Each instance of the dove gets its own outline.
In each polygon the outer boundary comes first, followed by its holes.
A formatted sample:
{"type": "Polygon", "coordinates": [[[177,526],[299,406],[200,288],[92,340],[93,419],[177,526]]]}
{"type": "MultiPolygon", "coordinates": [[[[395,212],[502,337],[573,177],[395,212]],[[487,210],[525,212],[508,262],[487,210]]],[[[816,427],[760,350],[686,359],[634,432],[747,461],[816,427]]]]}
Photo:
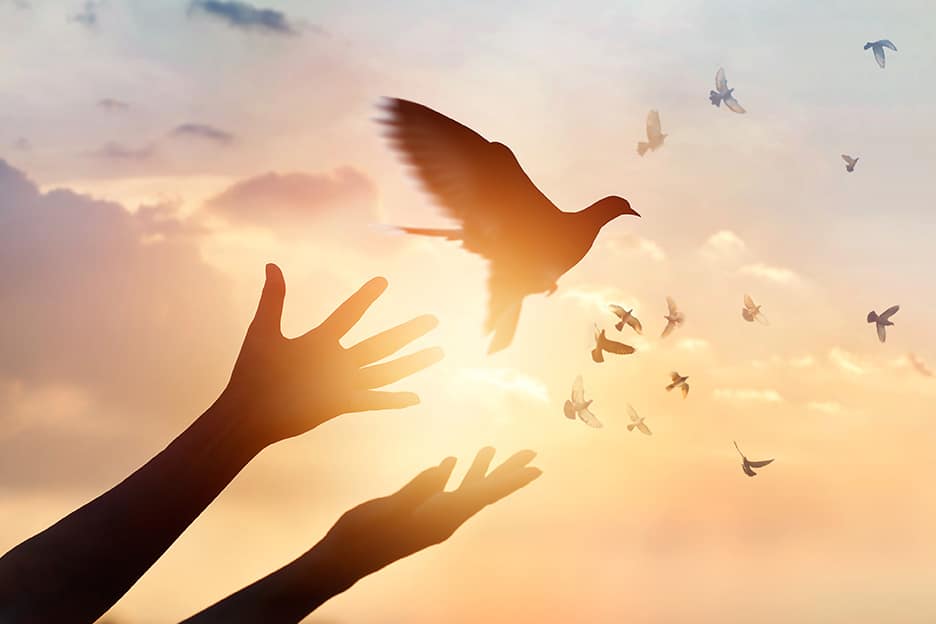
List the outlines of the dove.
{"type": "Polygon", "coordinates": [[[736,442],[733,442],[735,447],[741,456],[742,458],[742,469],[744,473],[750,477],[754,477],[757,473],[753,472],[753,468],[761,468],[766,466],[773,462],[773,459],[756,461],[749,460],[741,451],[736,442]]]}
{"type": "Polygon", "coordinates": [[[761,311],[762,306],[756,305],[750,295],[746,294],[744,296],[744,306],[742,309],[742,315],[745,320],[749,322],[752,322],[756,320],[762,324],[767,325],[768,323],[767,319],[761,311]]]}
{"type": "Polygon", "coordinates": [[[614,326],[618,331],[622,331],[624,326],[627,325],[631,327],[638,335],[642,335],[642,326],[640,322],[633,314],[633,310],[626,310],[619,305],[611,304],[609,309],[621,320],[614,326]]]}
{"type": "Polygon", "coordinates": [[[683,398],[685,399],[689,393],[688,376],[682,376],[677,372],[671,372],[671,377],[672,383],[666,386],[666,390],[670,391],[676,388],[680,388],[683,398]]]}
{"type": "Polygon", "coordinates": [[[605,330],[599,330],[596,325],[595,332],[595,347],[591,353],[593,361],[597,363],[604,362],[603,352],[626,355],[631,354],[635,352],[635,348],[631,346],[607,338],[605,330]]]}
{"type": "Polygon", "coordinates": [[[846,165],[846,172],[853,172],[856,165],[859,159],[858,157],[854,157],[854,158],[850,156],[845,154],[841,154],[841,158],[845,161],[846,165]]]}
{"type": "Polygon", "coordinates": [[[867,317],[867,323],[876,323],[877,334],[880,342],[884,343],[886,340],[886,327],[894,325],[894,324],[890,319],[899,309],[899,305],[894,305],[879,315],[874,311],[870,312],[867,317]]]}
{"type": "Polygon", "coordinates": [[[668,314],[663,317],[668,321],[661,335],[661,338],[665,338],[677,327],[681,326],[685,322],[685,317],[683,313],[679,311],[675,302],[669,295],[666,299],[668,310],[668,314]]]}
{"type": "Polygon", "coordinates": [[[736,113],[746,113],[745,109],[740,105],[733,95],[734,89],[727,88],[727,82],[724,69],[720,67],[716,74],[715,81],[715,90],[711,91],[709,97],[712,104],[719,108],[723,101],[727,108],[736,113]]]}
{"type": "Polygon", "coordinates": [[[662,133],[659,113],[652,109],[648,114],[646,122],[646,126],[647,142],[638,142],[637,147],[638,155],[643,156],[648,150],[654,151],[662,146],[667,134],[662,133]]]}
{"type": "Polygon", "coordinates": [[[884,48],[890,49],[896,52],[898,48],[889,40],[884,39],[873,42],[867,42],[864,46],[863,50],[872,49],[874,58],[879,66],[883,69],[886,63],[884,48]]]}
{"type": "Polygon", "coordinates": [[[443,209],[445,215],[458,222],[458,227],[446,228],[400,227],[403,232],[461,242],[463,249],[483,256],[489,263],[488,291],[489,295],[485,332],[492,335],[488,354],[505,349],[511,344],[518,324],[522,303],[527,295],[543,292],[551,295],[558,287],[557,280],[581,261],[591,248],[600,230],[612,220],[625,215],[640,216],[623,197],[608,196],[577,212],[563,212],[538,189],[524,171],[510,148],[501,143],[489,141],[470,128],[423,105],[402,99],[386,99],[383,108],[387,118],[379,120],[385,127],[391,146],[414,171],[422,185],[443,209]]]}
{"type": "Polygon", "coordinates": [[[574,381],[571,396],[571,400],[566,400],[564,406],[564,415],[569,419],[573,420],[577,417],[588,426],[595,428],[602,428],[602,424],[592,412],[588,409],[592,403],[592,400],[585,400],[584,395],[584,386],[582,376],[578,375],[574,381]]]}
{"type": "Polygon", "coordinates": [[[635,409],[629,404],[626,405],[631,422],[631,423],[627,425],[627,431],[633,431],[635,428],[646,435],[652,435],[652,433],[648,426],[644,422],[645,418],[639,416],[635,409]]]}

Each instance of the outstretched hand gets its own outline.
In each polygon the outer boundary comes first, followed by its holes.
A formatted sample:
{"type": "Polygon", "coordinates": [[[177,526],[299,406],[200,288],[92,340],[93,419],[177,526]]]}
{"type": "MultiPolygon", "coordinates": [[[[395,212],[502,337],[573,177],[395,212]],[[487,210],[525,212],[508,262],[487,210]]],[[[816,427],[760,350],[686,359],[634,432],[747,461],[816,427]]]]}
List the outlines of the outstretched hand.
{"type": "Polygon", "coordinates": [[[384,278],[373,278],[336,309],[321,325],[294,339],[286,339],[281,332],[281,319],[285,294],[285,282],[281,271],[274,263],[266,265],[266,281],[255,316],[249,328],[228,385],[219,401],[234,406],[246,419],[251,432],[264,445],[304,433],[342,413],[400,408],[419,403],[418,395],[408,392],[384,392],[376,389],[402,379],[439,361],[443,354],[440,348],[430,348],[383,363],[376,363],[401,349],[437,326],[438,320],[430,315],[423,315],[380,333],[349,348],[342,347],[340,341],[388,286],[384,278]]]}
{"type": "Polygon", "coordinates": [[[485,507],[527,485],[542,474],[540,469],[528,466],[536,454],[528,450],[518,452],[487,474],[496,449],[486,447],[480,450],[458,489],[447,492],[443,490],[457,461],[454,457],[446,458],[437,466],[424,471],[393,495],[368,501],[346,512],[311,553],[321,548],[327,553],[342,581],[349,586],[359,579],[393,562],[447,539],[468,519],[485,507]]]}

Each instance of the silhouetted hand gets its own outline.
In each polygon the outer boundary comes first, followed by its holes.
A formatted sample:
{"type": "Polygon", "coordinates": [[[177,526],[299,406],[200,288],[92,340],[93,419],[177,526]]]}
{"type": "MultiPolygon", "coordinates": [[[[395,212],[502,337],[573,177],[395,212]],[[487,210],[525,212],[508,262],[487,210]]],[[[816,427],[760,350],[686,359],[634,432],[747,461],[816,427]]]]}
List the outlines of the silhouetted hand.
{"type": "Polygon", "coordinates": [[[287,339],[282,335],[280,326],[285,294],[285,282],[280,270],[274,263],[266,266],[266,281],[255,317],[249,328],[229,383],[219,400],[223,405],[235,405],[244,418],[248,419],[248,427],[262,444],[268,444],[303,433],[342,413],[407,407],[419,403],[418,395],[407,392],[383,392],[376,389],[404,378],[440,360],[443,354],[440,348],[425,349],[385,363],[375,363],[393,354],[437,326],[437,319],[430,315],[421,316],[371,337],[350,348],[343,347],[339,342],[387,287],[387,281],[382,278],[373,278],[341,305],[318,327],[295,339],[287,339]]]}

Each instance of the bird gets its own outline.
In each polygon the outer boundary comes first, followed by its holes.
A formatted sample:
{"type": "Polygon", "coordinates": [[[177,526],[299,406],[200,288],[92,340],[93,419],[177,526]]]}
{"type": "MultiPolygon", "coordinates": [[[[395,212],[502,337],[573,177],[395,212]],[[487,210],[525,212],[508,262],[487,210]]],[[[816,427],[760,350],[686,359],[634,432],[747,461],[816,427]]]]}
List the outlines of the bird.
{"type": "Polygon", "coordinates": [[[761,468],[766,466],[773,462],[773,459],[754,461],[749,460],[741,451],[736,442],[733,441],[735,447],[741,456],[742,458],[742,469],[744,473],[750,477],[754,477],[757,473],[753,472],[753,468],[761,468]]]}
{"type": "Polygon", "coordinates": [[[602,428],[603,425],[592,412],[588,409],[592,403],[592,400],[585,400],[584,395],[584,386],[582,376],[578,375],[574,381],[571,394],[571,400],[566,400],[564,406],[564,415],[569,419],[573,420],[577,417],[588,426],[595,428],[602,428]]]}
{"type": "Polygon", "coordinates": [[[624,326],[627,325],[631,327],[638,335],[642,335],[642,326],[640,322],[633,314],[633,310],[626,310],[619,305],[611,304],[609,309],[621,320],[614,326],[618,331],[622,331],[624,326]]]}
{"type": "Polygon", "coordinates": [[[627,431],[633,431],[635,428],[646,435],[652,435],[652,433],[648,426],[644,422],[645,418],[639,416],[635,409],[629,404],[626,405],[631,422],[631,423],[627,425],[627,431]]]}
{"type": "Polygon", "coordinates": [[[648,150],[654,151],[662,146],[665,139],[668,135],[661,132],[661,125],[659,113],[655,110],[651,110],[648,114],[646,124],[647,142],[640,141],[637,145],[637,152],[642,157],[648,150]]]}
{"type": "Polygon", "coordinates": [[[856,164],[860,158],[854,156],[854,158],[850,156],[845,154],[841,154],[841,158],[845,161],[846,165],[846,172],[853,172],[856,164]]]}
{"type": "Polygon", "coordinates": [[[894,324],[890,319],[899,309],[899,305],[894,305],[887,309],[879,315],[873,310],[867,315],[867,323],[876,323],[877,334],[880,342],[884,343],[886,340],[886,327],[894,325],[894,324]]]}
{"type": "Polygon", "coordinates": [[[865,43],[863,50],[872,49],[874,58],[879,66],[883,69],[886,63],[884,48],[890,49],[896,52],[898,48],[889,40],[883,39],[877,41],[865,43]]]}
{"type": "Polygon", "coordinates": [[[751,322],[755,320],[765,325],[769,324],[765,316],[761,311],[761,305],[756,305],[750,295],[746,294],[744,296],[744,306],[742,309],[742,316],[746,321],[751,322]]]}
{"type": "Polygon", "coordinates": [[[557,280],[580,261],[588,253],[601,229],[612,220],[625,215],[640,216],[625,198],[614,195],[605,197],[577,212],[563,212],[538,189],[524,171],[510,148],[501,143],[489,141],[470,128],[426,106],[402,99],[387,98],[382,107],[387,116],[379,120],[385,127],[390,144],[414,170],[422,185],[443,209],[444,214],[458,222],[458,227],[443,228],[399,227],[403,232],[461,242],[464,249],[483,256],[489,263],[487,318],[484,325],[486,334],[493,334],[488,350],[489,354],[508,348],[513,339],[526,295],[543,292],[550,295],[558,289],[557,280]]]}
{"type": "Polygon", "coordinates": [[[626,355],[631,354],[635,352],[635,348],[631,346],[607,338],[605,330],[599,330],[597,326],[595,328],[595,348],[592,350],[591,355],[594,362],[599,363],[604,362],[603,352],[626,355]]]}
{"type": "Polygon", "coordinates": [[[677,372],[671,372],[671,377],[672,383],[666,386],[666,390],[670,391],[677,387],[681,390],[683,398],[685,399],[689,393],[688,376],[682,376],[677,372]]]}
{"type": "Polygon", "coordinates": [[[668,313],[663,317],[668,321],[661,335],[661,339],[667,336],[677,327],[681,326],[685,320],[685,315],[680,311],[679,311],[675,302],[671,297],[667,296],[666,299],[668,309],[668,313]]]}
{"type": "Polygon", "coordinates": [[[719,107],[723,101],[727,108],[736,113],[745,113],[746,111],[738,102],[733,95],[734,88],[728,89],[724,68],[719,68],[716,74],[715,81],[715,90],[710,91],[709,99],[714,106],[719,107]]]}

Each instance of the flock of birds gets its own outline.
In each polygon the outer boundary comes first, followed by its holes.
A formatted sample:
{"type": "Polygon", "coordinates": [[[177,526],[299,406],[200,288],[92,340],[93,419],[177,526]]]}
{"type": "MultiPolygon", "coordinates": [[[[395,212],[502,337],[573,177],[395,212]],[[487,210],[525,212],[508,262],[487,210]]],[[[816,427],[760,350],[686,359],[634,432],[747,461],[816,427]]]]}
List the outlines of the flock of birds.
{"type": "MultiPolygon", "coordinates": [[[[461,242],[463,248],[484,257],[489,263],[488,291],[489,295],[485,332],[492,335],[489,355],[510,346],[516,331],[524,298],[535,293],[550,295],[557,290],[559,278],[581,261],[591,248],[600,230],[615,218],[626,215],[640,217],[627,200],[615,195],[606,197],[577,212],[563,212],[540,191],[524,171],[510,148],[500,142],[490,141],[472,129],[424,105],[403,99],[387,98],[382,107],[386,116],[380,119],[390,143],[447,216],[457,222],[456,227],[436,228],[402,226],[397,229],[407,233],[461,242]]],[[[574,380],[570,399],[564,403],[564,416],[596,428],[604,426],[590,409],[592,400],[586,400],[582,375],[574,380]]],[[[724,68],[719,68],[708,100],[714,105],[742,115],[746,112],[729,87],[724,68]]],[[[608,337],[596,324],[591,358],[595,363],[605,362],[605,354],[630,355],[636,348],[608,337]]],[[[647,140],[638,142],[636,151],[642,156],[663,146],[667,133],[663,133],[659,113],[651,109],[646,122],[647,140]]],[[[632,310],[611,304],[610,309],[618,320],[614,327],[619,333],[627,326],[640,335],[644,329],[632,310]]],[[[661,338],[665,338],[685,322],[685,316],[671,297],[666,297],[667,311],[661,338]]],[[[881,343],[899,306],[892,306],[879,315],[872,311],[866,319],[875,325],[881,343]]],[[[748,294],[744,295],[741,313],[744,321],[768,324],[763,311],[748,294]]],[[[897,50],[892,42],[886,39],[866,43],[879,67],[886,67],[885,49],[897,50]]],[[[666,391],[679,390],[685,400],[689,393],[688,377],[673,370],[666,391]]],[[[652,434],[644,419],[628,404],[629,430],[652,434]]],[[[746,476],[755,476],[754,468],[762,468],[774,460],[750,461],[736,444],[746,476]]],[[[847,172],[853,172],[859,159],[842,153],[847,172]]]]}

